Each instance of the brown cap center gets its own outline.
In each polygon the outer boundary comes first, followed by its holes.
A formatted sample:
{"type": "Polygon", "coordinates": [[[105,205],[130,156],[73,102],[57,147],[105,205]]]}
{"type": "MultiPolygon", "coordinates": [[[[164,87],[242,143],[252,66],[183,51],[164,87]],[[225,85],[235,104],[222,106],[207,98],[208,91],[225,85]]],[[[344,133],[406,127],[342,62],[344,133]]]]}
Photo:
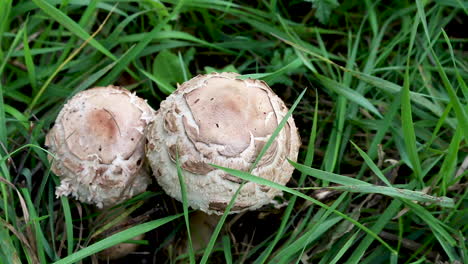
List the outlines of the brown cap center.
{"type": "Polygon", "coordinates": [[[226,146],[220,154],[227,156],[235,156],[239,154],[247,148],[251,141],[251,134],[255,137],[263,137],[267,136],[273,132],[277,125],[277,120],[275,115],[267,92],[259,87],[250,87],[246,86],[244,81],[235,79],[229,79],[221,77],[213,77],[207,81],[205,85],[184,95],[186,101],[192,113],[194,120],[198,126],[198,134],[195,129],[191,128],[186,118],[184,118],[184,124],[188,135],[192,141],[217,144],[226,146]]]}

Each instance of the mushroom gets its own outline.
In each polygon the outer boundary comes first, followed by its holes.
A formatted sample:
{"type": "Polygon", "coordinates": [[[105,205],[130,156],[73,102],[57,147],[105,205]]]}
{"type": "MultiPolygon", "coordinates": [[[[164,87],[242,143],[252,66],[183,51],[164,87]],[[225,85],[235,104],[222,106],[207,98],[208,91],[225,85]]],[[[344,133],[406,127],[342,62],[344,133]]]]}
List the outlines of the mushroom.
{"type": "MultiPolygon", "coordinates": [[[[208,164],[214,164],[239,170],[248,171],[261,150],[288,110],[284,103],[269,87],[265,82],[252,79],[240,80],[237,73],[213,73],[198,76],[184,83],[162,103],[153,123],[149,125],[147,136],[147,157],[159,184],[169,195],[181,201],[181,194],[176,165],[176,155],[178,154],[181,166],[184,171],[188,203],[192,208],[201,210],[209,214],[222,214],[241,183],[240,179],[208,164]]],[[[291,116],[251,174],[285,185],[288,182],[294,169],[286,159],[297,160],[300,140],[293,118],[291,116]]],[[[280,190],[249,182],[242,188],[232,209],[231,213],[253,210],[272,202],[274,197],[282,194],[280,190]]]]}
{"type": "Polygon", "coordinates": [[[66,196],[71,195],[82,202],[94,204],[99,208],[112,206],[146,190],[147,185],[150,181],[148,173],[144,163],[145,156],[144,152],[145,140],[144,134],[147,126],[152,120],[154,116],[154,110],[142,99],[125,89],[113,86],[94,88],[78,93],[68,101],[60,112],[53,127],[46,136],[46,145],[55,156],[55,160],[52,164],[52,171],[59,176],[61,182],[56,191],[56,196],[66,196]]]}
{"type": "MultiPolygon", "coordinates": [[[[125,89],[114,86],[94,88],[78,93],[67,102],[60,112],[53,127],[47,135],[45,144],[55,156],[52,166],[52,170],[60,179],[60,185],[56,189],[56,196],[66,196],[71,195],[82,202],[96,205],[101,213],[108,214],[108,208],[145,191],[150,181],[147,167],[144,163],[145,155],[144,151],[146,140],[144,134],[148,125],[154,117],[154,110],[142,99],[125,89]]],[[[107,259],[115,259],[125,256],[136,249],[137,244],[121,243],[102,251],[98,256],[107,259]]],[[[135,236],[134,240],[142,239],[143,235],[135,236]]],[[[120,224],[124,223],[129,219],[123,219],[120,224]]],[[[51,162],[53,157],[49,155],[51,162]]]]}

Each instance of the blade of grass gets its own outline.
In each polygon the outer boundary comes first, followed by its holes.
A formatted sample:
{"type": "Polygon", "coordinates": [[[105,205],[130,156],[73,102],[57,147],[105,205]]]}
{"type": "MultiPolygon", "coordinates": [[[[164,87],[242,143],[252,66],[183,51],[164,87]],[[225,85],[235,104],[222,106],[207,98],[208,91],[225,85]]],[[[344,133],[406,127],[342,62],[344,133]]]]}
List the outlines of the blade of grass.
{"type": "Polygon", "coordinates": [[[118,205],[114,207],[108,211],[102,211],[105,216],[103,220],[105,224],[101,227],[97,229],[93,232],[89,239],[97,238],[99,235],[113,227],[122,223],[130,214],[143,205],[143,201],[140,201],[133,204],[127,209],[124,204],[128,203],[130,201],[126,200],[125,203],[118,205]]]}
{"type": "Polygon", "coordinates": [[[27,189],[23,188],[19,189],[22,193],[28,208],[28,210],[30,214],[30,218],[35,232],[36,248],[37,252],[36,253],[41,263],[46,263],[46,258],[45,253],[44,246],[46,246],[42,243],[47,241],[41,241],[44,236],[39,233],[42,233],[42,229],[39,222],[39,218],[34,207],[30,197],[30,195],[27,189]]]}
{"type": "Polygon", "coordinates": [[[0,58],[4,58],[4,54],[2,49],[3,47],[3,40],[4,38],[2,37],[7,30],[8,30],[10,22],[10,14],[12,7],[12,0],[6,0],[2,1],[2,7],[0,10],[0,58]]]}
{"type": "Polygon", "coordinates": [[[258,177],[246,172],[241,171],[223,167],[212,164],[210,165],[214,167],[222,170],[232,175],[247,181],[253,182],[261,185],[265,185],[297,196],[313,203],[325,209],[330,210],[335,214],[350,222],[369,234],[376,239],[383,245],[388,248],[392,252],[397,252],[376,234],[365,226],[341,212],[336,210],[331,209],[330,207],[300,192],[274,182],[258,177]]]}
{"type": "Polygon", "coordinates": [[[239,76],[236,78],[243,79],[252,78],[257,79],[261,79],[268,83],[269,82],[273,81],[276,77],[277,76],[287,72],[298,68],[302,66],[303,64],[300,58],[296,58],[295,60],[276,71],[268,73],[244,74],[246,75],[239,76]]]}
{"type": "Polygon", "coordinates": [[[382,116],[375,106],[366,98],[356,91],[340,83],[318,73],[314,74],[321,82],[324,86],[336,93],[347,98],[349,100],[359,105],[368,110],[376,115],[380,118],[384,118],[382,116]]]}
{"type": "MultiPolygon", "coordinates": [[[[370,229],[371,230],[376,233],[380,233],[387,224],[391,221],[392,217],[396,215],[400,208],[402,203],[397,200],[393,200],[387,208],[379,217],[375,223],[370,229]]],[[[359,263],[367,249],[368,249],[370,245],[374,240],[376,238],[368,234],[361,242],[357,247],[357,248],[353,250],[353,253],[346,263],[347,264],[355,264],[359,263]]],[[[393,255],[397,255],[399,252],[391,251],[393,255]]]]}
{"type": "Polygon", "coordinates": [[[355,241],[358,234],[358,232],[357,232],[353,234],[340,249],[336,254],[335,257],[327,264],[334,264],[339,263],[340,260],[343,256],[349,249],[353,244],[355,241]]]}
{"type": "Polygon", "coordinates": [[[339,217],[335,217],[321,221],[321,223],[318,223],[311,229],[299,238],[287,246],[287,247],[277,254],[278,255],[269,262],[274,263],[291,263],[291,258],[296,254],[302,250],[298,257],[298,262],[300,259],[304,252],[305,247],[307,247],[311,243],[320,237],[331,228],[338,223],[342,219],[339,217]]]}
{"type": "Polygon", "coordinates": [[[358,151],[361,156],[365,161],[365,162],[379,179],[386,184],[386,185],[391,187],[392,186],[390,182],[388,180],[383,174],[377,166],[367,154],[363,151],[352,141],[351,142],[351,143],[358,151]]]}
{"type": "Polygon", "coordinates": [[[368,183],[357,179],[319,170],[290,161],[291,164],[298,170],[306,174],[322,180],[327,180],[335,183],[344,185],[345,186],[331,187],[327,187],[333,189],[340,189],[348,191],[354,191],[359,192],[359,190],[368,193],[378,193],[394,197],[404,198],[404,199],[435,203],[441,206],[449,207],[453,207],[454,203],[453,199],[446,197],[436,197],[430,196],[422,192],[414,191],[403,189],[374,185],[368,183]]]}
{"type": "MultiPolygon", "coordinates": [[[[296,196],[292,196],[288,203],[288,206],[285,211],[282,218],[280,225],[276,234],[273,241],[269,244],[267,248],[260,256],[255,262],[263,264],[267,259],[270,255],[276,245],[282,237],[285,231],[285,228],[289,220],[297,198],[296,196]]],[[[313,161],[315,146],[315,141],[317,133],[318,111],[318,93],[316,89],[315,106],[313,120],[311,129],[311,133],[309,139],[309,143],[307,147],[307,151],[304,163],[307,166],[311,166],[313,161]]],[[[307,174],[302,173],[298,182],[298,186],[302,186],[304,184],[307,174]]]]}
{"type": "MultiPolygon", "coordinates": [[[[0,75],[4,75],[3,74],[4,69],[12,54],[14,49],[17,48],[18,44],[20,41],[24,33],[22,33],[26,30],[25,25],[26,24],[23,24],[16,34],[14,39],[7,52],[4,56],[0,62],[1,62],[0,67],[0,75]]],[[[2,39],[1,36],[0,39],[2,39]]]]}
{"type": "MultiPolygon", "coordinates": [[[[6,156],[6,150],[8,149],[7,132],[7,128],[6,124],[7,124],[5,112],[5,107],[3,93],[3,87],[0,81],[0,146],[0,157],[6,156]]],[[[9,213],[7,209],[8,207],[8,197],[10,196],[10,192],[5,183],[1,182],[0,186],[2,194],[3,205],[5,209],[5,220],[8,224],[9,218],[9,213]]],[[[9,176],[9,171],[3,160],[0,164],[3,173],[0,176],[5,178],[5,180],[11,181],[9,176]]]]}
{"type": "Polygon", "coordinates": [[[180,164],[178,148],[176,151],[176,163],[177,171],[179,182],[182,199],[183,207],[183,213],[186,226],[188,240],[189,250],[189,255],[190,263],[193,264],[195,263],[195,258],[192,240],[190,226],[189,214],[188,209],[188,205],[186,189],[186,184],[184,178],[182,169],[180,164]]]}
{"type": "Polygon", "coordinates": [[[148,222],[132,227],[108,237],[84,248],[58,261],[54,262],[56,264],[69,264],[77,262],[91,255],[99,252],[115,245],[131,239],[138,235],[148,232],[174,220],[184,215],[183,214],[179,214],[158,219],[148,222]]]}
{"type": "Polygon", "coordinates": [[[459,257],[455,255],[453,248],[456,244],[456,240],[447,232],[440,221],[431,214],[428,210],[421,206],[417,204],[408,202],[406,206],[410,207],[418,217],[422,219],[431,229],[444,250],[450,258],[452,262],[459,259],[459,257]]]}
{"type": "MultiPolygon", "coordinates": [[[[239,186],[225,210],[212,234],[209,242],[205,250],[202,258],[199,264],[206,264],[214,246],[220,231],[229,213],[234,205],[236,199],[240,191],[246,182],[244,181],[239,186]]],[[[292,114],[307,90],[305,88],[295,101],[287,113],[282,119],[256,158],[249,170],[249,171],[253,171],[256,167],[258,163],[271,145],[292,114]]]]}
{"type": "Polygon", "coordinates": [[[27,71],[30,84],[32,87],[34,92],[37,88],[37,80],[36,76],[35,67],[32,56],[29,46],[28,36],[26,30],[24,30],[23,41],[24,52],[25,62],[27,67],[27,71]]]}
{"type": "MultiPolygon", "coordinates": [[[[448,78],[445,72],[443,67],[440,62],[437,55],[435,54],[434,50],[431,49],[435,63],[436,62],[437,67],[437,71],[442,79],[442,82],[447,91],[457,119],[458,120],[458,124],[462,130],[465,140],[468,141],[468,115],[465,109],[467,109],[465,104],[464,108],[458,97],[456,92],[448,78]]],[[[463,90],[465,95],[468,94],[468,91],[465,91],[466,87],[465,83],[461,77],[457,77],[463,90]]],[[[451,47],[450,43],[448,47],[451,47]]],[[[447,40],[448,44],[450,42],[447,40]]],[[[457,67],[454,68],[457,69],[457,67]]],[[[456,75],[459,76],[459,74],[456,75]]]]}
{"type": "Polygon", "coordinates": [[[156,83],[161,92],[168,95],[175,91],[175,88],[163,82],[154,76],[150,73],[140,68],[137,69],[152,81],[156,83]]]}
{"type": "Polygon", "coordinates": [[[0,228],[0,262],[3,263],[21,264],[21,260],[20,259],[17,251],[13,245],[13,242],[6,228],[0,228]]]}
{"type": "Polygon", "coordinates": [[[289,246],[280,252],[276,255],[281,257],[280,263],[286,262],[288,255],[291,256],[297,251],[293,248],[301,249],[301,252],[297,258],[296,264],[298,264],[304,254],[307,247],[316,239],[323,235],[324,231],[338,223],[342,219],[338,217],[330,217],[333,211],[331,210],[337,210],[338,206],[342,205],[343,202],[347,194],[343,192],[333,203],[330,207],[330,210],[326,210],[322,207],[320,210],[312,219],[311,224],[309,224],[310,229],[305,234],[300,237],[295,239],[295,241],[289,244],[289,246]],[[301,239],[305,237],[305,240],[301,239]]]}
{"type": "Polygon", "coordinates": [[[67,238],[67,254],[70,255],[73,253],[74,245],[73,225],[73,221],[70,207],[69,202],[67,197],[62,196],[60,199],[62,205],[65,221],[65,230],[67,238]]]}
{"type": "Polygon", "coordinates": [[[231,247],[231,243],[229,237],[230,236],[223,236],[222,240],[223,244],[224,254],[226,262],[226,264],[232,264],[232,258],[231,247]]]}
{"type": "Polygon", "coordinates": [[[282,119],[278,125],[277,127],[269,138],[266,144],[264,145],[250,169],[250,171],[253,171],[257,166],[263,156],[274,141],[275,139],[278,135],[281,130],[289,119],[299,103],[302,99],[307,90],[305,88],[297,98],[287,113],[282,119]]]}
{"type": "Polygon", "coordinates": [[[1,82],[0,83],[0,141],[2,145],[2,147],[0,147],[0,156],[2,156],[7,153],[5,153],[4,149],[8,149],[7,132],[7,124],[5,112],[5,108],[3,90],[3,86],[1,82]]]}
{"type": "Polygon", "coordinates": [[[440,192],[442,195],[446,195],[448,187],[452,185],[456,170],[458,157],[460,145],[462,141],[463,137],[461,128],[458,128],[453,136],[449,146],[446,151],[446,154],[439,171],[433,184],[440,187],[440,192]],[[439,185],[440,180],[443,182],[439,185]]]}
{"type": "Polygon", "coordinates": [[[401,108],[402,124],[405,146],[406,151],[409,157],[411,164],[407,164],[412,168],[415,175],[419,182],[420,187],[424,186],[422,175],[422,170],[420,160],[418,154],[416,143],[416,139],[412,114],[410,94],[410,77],[409,70],[411,66],[410,58],[415,39],[418,26],[417,20],[413,25],[410,41],[409,48],[407,55],[407,60],[406,69],[404,75],[404,83],[403,88],[401,91],[401,108]]]}
{"type": "Polygon", "coordinates": [[[235,203],[236,198],[240,192],[245,183],[246,182],[242,182],[234,194],[233,197],[226,208],[225,211],[218,222],[206,248],[202,257],[202,258],[199,263],[202,264],[206,264],[216,242],[218,236],[224,223],[225,222],[228,215],[235,203]]]}
{"type": "Polygon", "coordinates": [[[350,186],[339,186],[327,187],[327,189],[339,190],[351,192],[364,193],[376,193],[385,195],[396,198],[401,198],[413,201],[432,203],[436,204],[443,207],[452,208],[454,207],[454,203],[453,199],[446,197],[434,197],[421,192],[404,189],[400,189],[391,187],[381,186],[355,185],[350,186]]]}

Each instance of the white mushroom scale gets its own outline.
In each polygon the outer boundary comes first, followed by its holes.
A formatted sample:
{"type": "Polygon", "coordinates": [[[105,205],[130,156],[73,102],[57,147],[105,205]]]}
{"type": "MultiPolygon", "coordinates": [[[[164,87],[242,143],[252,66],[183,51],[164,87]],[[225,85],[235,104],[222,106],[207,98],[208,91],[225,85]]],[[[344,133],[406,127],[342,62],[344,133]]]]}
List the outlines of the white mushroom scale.
{"type": "Polygon", "coordinates": [[[52,170],[60,179],[60,184],[55,191],[57,196],[70,195],[83,202],[93,204],[100,208],[114,205],[146,190],[150,180],[147,170],[144,165],[145,157],[144,151],[146,140],[144,135],[147,125],[154,119],[154,110],[142,99],[125,89],[113,86],[98,87],[78,93],[68,101],[60,112],[53,127],[49,132],[46,138],[46,144],[54,155],[56,159],[52,162],[52,170]]]}
{"type": "MultiPolygon", "coordinates": [[[[239,178],[208,165],[213,164],[244,171],[248,171],[261,150],[288,110],[283,101],[262,81],[250,79],[240,80],[237,73],[213,73],[206,75],[200,75],[184,83],[162,103],[156,114],[154,122],[149,126],[148,134],[147,156],[157,181],[169,195],[181,201],[181,194],[176,165],[176,150],[178,154],[186,184],[188,202],[191,207],[212,214],[222,214],[241,182],[239,178]]],[[[300,139],[293,119],[291,116],[275,140],[251,174],[285,185],[289,180],[294,169],[286,159],[296,161],[300,144],[300,139]]],[[[279,190],[249,182],[242,189],[231,212],[235,213],[247,210],[254,210],[266,204],[271,203],[274,197],[283,194],[279,190]]]]}

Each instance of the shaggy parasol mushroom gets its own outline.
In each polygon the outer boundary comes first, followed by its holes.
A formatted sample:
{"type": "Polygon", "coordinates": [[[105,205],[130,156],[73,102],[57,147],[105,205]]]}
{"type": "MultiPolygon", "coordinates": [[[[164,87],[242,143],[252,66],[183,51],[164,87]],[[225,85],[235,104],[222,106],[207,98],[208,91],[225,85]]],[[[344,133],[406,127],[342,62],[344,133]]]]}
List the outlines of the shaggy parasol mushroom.
{"type": "MultiPolygon", "coordinates": [[[[94,88],[78,93],[67,102],[60,112],[53,127],[46,136],[46,144],[55,156],[52,166],[52,171],[59,176],[61,183],[56,190],[56,196],[71,195],[82,202],[96,205],[105,216],[108,212],[102,209],[113,206],[135,195],[145,191],[150,180],[147,168],[144,164],[145,156],[144,150],[146,141],[144,134],[148,124],[154,119],[154,110],[142,99],[125,89],[113,86],[94,88]]],[[[121,243],[105,250],[97,255],[102,259],[114,259],[122,257],[135,250],[138,245],[129,243],[121,243]]],[[[129,219],[125,218],[120,223],[121,226],[129,219]]],[[[141,239],[143,234],[133,239],[141,239]]],[[[49,156],[50,161],[54,158],[49,156]]]]}
{"type": "Polygon", "coordinates": [[[112,86],[94,88],[78,93],[68,101],[60,112],[53,127],[46,136],[46,144],[55,155],[55,159],[52,165],[52,171],[59,176],[61,183],[56,190],[56,196],[71,195],[82,202],[94,204],[99,208],[112,206],[146,190],[149,180],[147,169],[143,165],[145,157],[144,149],[145,141],[144,133],[147,126],[154,117],[154,112],[144,100],[124,89],[112,86]]]}
{"type": "MultiPolygon", "coordinates": [[[[169,195],[181,201],[181,195],[176,164],[176,151],[178,153],[186,184],[187,199],[190,206],[211,214],[222,214],[241,182],[239,178],[208,165],[209,163],[240,170],[248,171],[259,153],[288,110],[282,100],[262,81],[250,79],[242,80],[234,73],[214,73],[198,76],[184,83],[162,103],[148,131],[147,157],[158,182],[169,195]]],[[[291,117],[251,174],[285,185],[289,180],[294,169],[286,159],[297,160],[300,141],[293,118],[291,117]]],[[[253,210],[272,202],[274,197],[281,194],[280,190],[248,182],[242,189],[231,212],[235,213],[247,210],[253,210]]]]}

